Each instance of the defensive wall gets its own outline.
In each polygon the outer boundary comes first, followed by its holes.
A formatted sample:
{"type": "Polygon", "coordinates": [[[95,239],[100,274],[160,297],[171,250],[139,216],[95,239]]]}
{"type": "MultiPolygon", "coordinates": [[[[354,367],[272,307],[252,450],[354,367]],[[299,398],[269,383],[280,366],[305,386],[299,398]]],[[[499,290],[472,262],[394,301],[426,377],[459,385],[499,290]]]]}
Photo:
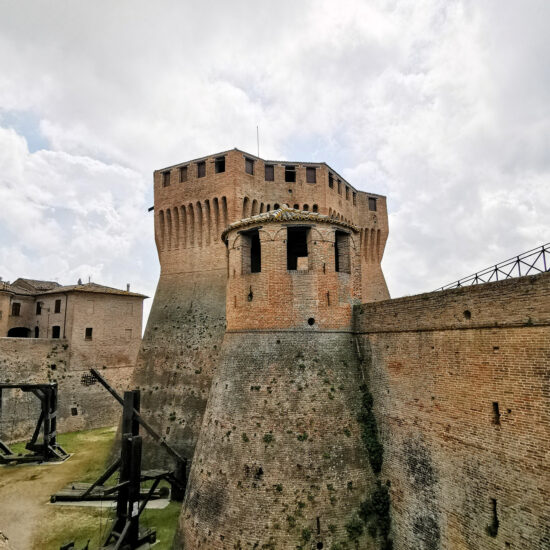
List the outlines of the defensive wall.
{"type": "MultiPolygon", "coordinates": [[[[134,383],[142,389],[142,407],[157,428],[189,459],[193,454],[226,327],[226,286],[228,275],[227,250],[221,238],[222,231],[231,223],[287,204],[298,209],[315,211],[358,226],[357,242],[362,269],[360,296],[363,301],[383,299],[389,296],[380,266],[388,232],[385,196],[357,191],[325,163],[268,161],[235,149],[161,169],[154,172],[154,197],[155,237],[161,271],[151,311],[138,357],[134,383]]],[[[165,452],[155,453],[156,463],[165,457],[165,452]]]]}
{"type": "Polygon", "coordinates": [[[504,281],[362,305],[356,309],[355,317],[363,370],[374,399],[374,409],[384,450],[383,477],[390,481],[392,527],[395,550],[423,549],[492,550],[505,548],[539,550],[550,548],[550,273],[504,281]]]}

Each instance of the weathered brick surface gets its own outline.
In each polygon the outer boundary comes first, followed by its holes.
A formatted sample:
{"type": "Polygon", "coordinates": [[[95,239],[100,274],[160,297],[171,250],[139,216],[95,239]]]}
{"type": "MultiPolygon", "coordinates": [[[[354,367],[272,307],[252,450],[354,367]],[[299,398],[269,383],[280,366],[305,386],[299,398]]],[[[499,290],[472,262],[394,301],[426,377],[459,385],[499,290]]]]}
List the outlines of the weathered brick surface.
{"type": "MultiPolygon", "coordinates": [[[[90,366],[94,366],[101,370],[102,375],[116,388],[126,389],[133,370],[133,364],[112,364],[104,365],[87,363],[77,358],[72,359],[73,351],[67,339],[53,339],[0,338],[0,381],[8,383],[39,383],[58,382],[58,432],[64,432],[85,429],[115,424],[120,416],[120,405],[98,384],[87,386],[82,377],[88,374],[90,366]]],[[[0,439],[12,441],[29,438],[36,424],[40,411],[39,400],[33,395],[13,388],[2,392],[2,404],[0,418],[0,439]]]]}
{"type": "MultiPolygon", "coordinates": [[[[360,374],[351,333],[312,332],[298,330],[226,334],[193,464],[189,486],[180,521],[180,530],[175,548],[197,549],[246,548],[315,548],[318,542],[328,549],[334,543],[347,539],[346,525],[370,491],[374,480],[360,435],[357,419],[360,403],[360,374]],[[311,540],[305,541],[304,532],[310,532],[311,540]]],[[[367,538],[364,534],[360,547],[366,548],[367,538]]]]}
{"type": "MultiPolygon", "coordinates": [[[[360,280],[356,290],[357,298],[363,301],[388,298],[388,293],[380,266],[387,235],[387,215],[385,197],[357,191],[324,163],[308,164],[316,167],[316,183],[306,182],[306,164],[296,163],[296,183],[284,182],[284,163],[270,163],[235,149],[221,154],[225,159],[225,172],[215,172],[215,155],[154,171],[155,210],[155,237],[161,268],[161,274],[138,359],[134,383],[143,389],[143,410],[169,441],[188,457],[192,456],[225,328],[226,302],[226,286],[228,274],[227,249],[220,237],[222,232],[229,224],[248,216],[285,204],[334,216],[358,225],[360,229],[354,238],[358,259],[368,276],[360,280]],[[274,165],[274,181],[265,181],[265,163],[274,165]],[[254,175],[245,172],[245,157],[254,160],[254,175]],[[205,177],[198,178],[197,162],[205,161],[205,177]],[[368,197],[376,201],[377,211],[369,210],[368,197]],[[186,180],[180,182],[180,169],[187,167],[186,180]],[[328,186],[329,170],[334,176],[333,189],[328,186]]],[[[349,327],[351,311],[349,303],[339,309],[349,327]]],[[[295,284],[312,288],[308,281],[312,277],[294,278],[295,284]]],[[[148,449],[156,460],[164,460],[165,453],[148,449]]],[[[334,305],[329,316],[323,311],[327,325],[339,306],[334,305]]],[[[264,257],[266,262],[274,262],[267,252],[264,257]]],[[[335,302],[346,300],[336,293],[335,302]]],[[[244,281],[237,300],[242,300],[244,281]]],[[[340,279],[351,278],[346,274],[340,274],[340,279]]],[[[283,276],[280,285],[289,283],[283,276]]],[[[261,288],[256,296],[261,300],[261,288]]]]}
{"type": "Polygon", "coordinates": [[[357,324],[368,382],[374,396],[375,408],[385,449],[384,475],[391,481],[392,519],[396,549],[497,549],[508,548],[542,550],[550,547],[550,471],[548,457],[550,446],[550,274],[473,287],[427,294],[361,306],[357,312],[357,324]],[[493,520],[492,498],[496,500],[499,529],[495,539],[486,530],[493,520]],[[493,403],[498,403],[499,413],[497,425],[493,403]]]}

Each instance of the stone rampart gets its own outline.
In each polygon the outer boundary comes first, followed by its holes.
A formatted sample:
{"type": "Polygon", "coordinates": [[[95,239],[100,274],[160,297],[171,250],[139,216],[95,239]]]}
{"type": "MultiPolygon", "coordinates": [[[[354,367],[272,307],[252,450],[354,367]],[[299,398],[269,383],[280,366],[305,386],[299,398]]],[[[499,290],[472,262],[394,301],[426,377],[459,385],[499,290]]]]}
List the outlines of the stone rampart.
{"type": "Polygon", "coordinates": [[[382,473],[391,483],[392,520],[395,550],[436,549],[496,550],[506,548],[540,550],[550,548],[550,469],[548,455],[550,438],[550,274],[535,276],[363,305],[356,309],[356,327],[365,375],[374,398],[374,408],[384,449],[384,467],[382,473]]]}
{"type": "MultiPolygon", "coordinates": [[[[72,349],[66,339],[0,338],[0,381],[7,383],[39,383],[58,382],[58,432],[64,432],[92,428],[114,424],[120,415],[120,406],[103,387],[93,381],[89,374],[89,364],[83,365],[77,360],[71,358],[72,349]]],[[[0,440],[13,441],[28,438],[32,433],[40,412],[39,401],[34,395],[15,389],[2,390],[2,397],[0,411],[0,440]]],[[[126,364],[113,367],[95,365],[112,385],[121,390],[127,388],[134,366],[126,364]]]]}

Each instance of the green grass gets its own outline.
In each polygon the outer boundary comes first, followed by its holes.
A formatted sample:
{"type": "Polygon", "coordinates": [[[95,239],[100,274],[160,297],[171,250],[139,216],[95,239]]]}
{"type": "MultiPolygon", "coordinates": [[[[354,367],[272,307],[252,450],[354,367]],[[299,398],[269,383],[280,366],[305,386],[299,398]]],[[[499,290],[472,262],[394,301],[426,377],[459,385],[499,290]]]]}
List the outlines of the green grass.
{"type": "MultiPolygon", "coordinates": [[[[86,542],[90,540],[89,550],[95,550],[103,543],[109,529],[114,510],[109,508],[100,509],[95,507],[59,506],[44,504],[40,525],[28,526],[36,533],[33,543],[33,550],[58,550],[61,545],[73,540],[77,549],[85,546],[86,542]]],[[[72,481],[91,482],[98,478],[112,461],[111,450],[115,439],[116,429],[110,427],[58,435],[58,442],[65,450],[73,455],[64,465],[46,466],[53,473],[59,474],[60,487],[72,481]]],[[[154,546],[155,550],[171,550],[173,538],[177,526],[181,503],[172,502],[162,510],[145,510],[141,517],[141,526],[156,528],[159,542],[154,546]]],[[[16,453],[26,453],[23,442],[12,445],[11,449],[16,453]]],[[[34,471],[41,472],[44,466],[28,466],[26,472],[32,476],[34,471]]],[[[17,469],[2,472],[6,477],[17,469]]],[[[110,481],[114,484],[117,480],[117,474],[110,481]]]]}

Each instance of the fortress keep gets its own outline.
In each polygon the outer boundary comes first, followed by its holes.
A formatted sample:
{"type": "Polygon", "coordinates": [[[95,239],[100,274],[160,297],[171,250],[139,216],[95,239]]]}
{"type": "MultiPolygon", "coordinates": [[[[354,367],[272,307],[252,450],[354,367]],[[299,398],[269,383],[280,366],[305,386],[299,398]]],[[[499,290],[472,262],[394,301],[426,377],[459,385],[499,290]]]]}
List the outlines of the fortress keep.
{"type": "MultiPolygon", "coordinates": [[[[326,164],[265,161],[236,149],[155,172],[155,235],[161,266],[161,275],[134,376],[143,393],[142,408],[175,447],[193,461],[175,543],[177,549],[313,549],[450,550],[545,549],[550,547],[550,490],[548,458],[550,437],[550,273],[390,300],[380,265],[388,233],[385,197],[356,190],[326,164]]],[[[163,454],[151,457],[157,465],[163,454]]]]}

